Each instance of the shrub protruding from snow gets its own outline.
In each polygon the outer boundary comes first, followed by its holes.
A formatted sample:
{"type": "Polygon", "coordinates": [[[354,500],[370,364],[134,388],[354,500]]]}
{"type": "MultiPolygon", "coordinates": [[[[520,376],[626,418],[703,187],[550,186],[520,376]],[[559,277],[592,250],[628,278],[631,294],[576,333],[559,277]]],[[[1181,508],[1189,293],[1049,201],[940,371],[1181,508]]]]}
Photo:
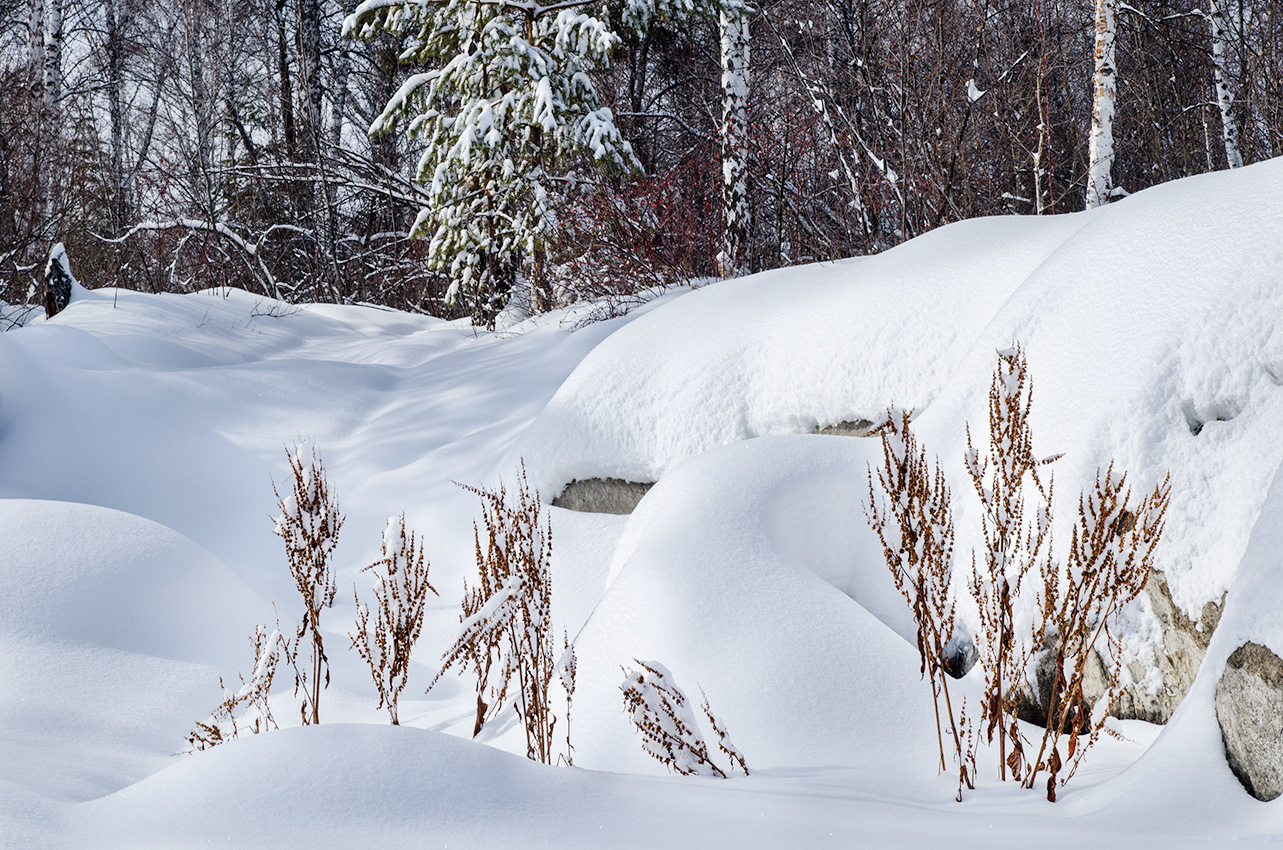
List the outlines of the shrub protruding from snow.
{"type": "Polygon", "coordinates": [[[280,656],[280,649],[284,641],[278,628],[269,634],[264,626],[257,626],[250,640],[254,648],[255,664],[248,680],[238,674],[242,687],[234,693],[227,689],[221,677],[219,682],[224,691],[224,699],[214,710],[206,721],[197,721],[194,728],[187,736],[190,752],[201,751],[238,737],[243,730],[256,734],[278,727],[270,709],[269,695],[280,656]],[[245,707],[245,711],[238,719],[237,714],[245,707]]]}
{"type": "Polygon", "coordinates": [[[975,760],[970,721],[964,705],[956,718],[948,687],[948,661],[955,629],[955,604],[950,589],[953,570],[954,530],[949,490],[939,465],[931,467],[910,428],[910,413],[890,408],[885,419],[875,430],[881,440],[883,463],[875,474],[871,466],[868,473],[869,498],[865,513],[880,542],[896,587],[909,605],[917,626],[917,647],[920,657],[920,675],[929,678],[933,694],[941,772],[947,769],[940,705],[942,697],[959,779],[958,798],[960,802],[963,786],[974,788],[975,760]]]}
{"type": "Polygon", "coordinates": [[[625,678],[621,686],[626,709],[633,723],[641,733],[643,750],[678,774],[726,778],[737,769],[746,776],[749,772],[744,756],[729,739],[725,726],[715,720],[705,694],[701,707],[717,737],[718,748],[730,762],[725,770],[714,762],[689,701],[667,668],[657,662],[634,659],[640,670],[625,669],[625,678]]]}
{"type": "MultiPolygon", "coordinates": [[[[1052,550],[1053,480],[1041,478],[1037,470],[1060,457],[1036,458],[1029,423],[1033,386],[1023,350],[1017,346],[1000,352],[989,394],[989,448],[985,457],[974,447],[968,427],[965,465],[982,507],[981,526],[984,546],[980,565],[975,558],[968,587],[979,613],[979,661],[985,682],[982,720],[989,744],[998,738],[1000,777],[1011,777],[1031,788],[1045,770],[1047,798],[1055,802],[1057,785],[1065,785],[1102,731],[1109,711],[1121,692],[1121,650],[1108,624],[1146,586],[1171,492],[1166,479],[1137,505],[1131,505],[1125,474],[1115,478],[1112,464],[1096,477],[1094,489],[1081,496],[1067,561],[1059,561],[1052,550]],[[1037,754],[1030,760],[1016,717],[1020,689],[1038,647],[1051,647],[1046,723],[1037,754]],[[1084,680],[1101,643],[1114,660],[1103,696],[1093,704],[1084,696],[1084,680]],[[1037,608],[1032,623],[1016,624],[1016,603],[1024,591],[1036,594],[1037,608]],[[1058,743],[1068,737],[1063,758],[1058,743]]],[[[950,597],[953,541],[950,495],[940,468],[930,470],[910,431],[908,414],[892,409],[881,428],[884,462],[876,480],[885,497],[878,499],[870,469],[868,515],[896,584],[914,613],[923,674],[931,674],[942,768],[945,760],[938,697],[943,694],[960,767],[959,796],[974,774],[973,734],[964,707],[955,725],[942,663],[954,623],[954,603],[950,597]]]]}
{"type": "Polygon", "coordinates": [[[397,703],[408,677],[410,656],[422,628],[428,592],[439,595],[428,579],[430,564],[425,558],[422,543],[417,541],[413,531],[407,532],[404,513],[388,518],[382,541],[382,557],[363,569],[375,576],[373,618],[371,622],[371,607],[361,602],[354,587],[354,601],[357,606],[356,633],[349,635],[351,645],[367,663],[380,698],[379,707],[388,709],[392,725],[398,725],[397,703]]]}
{"type": "Polygon", "coordinates": [[[551,528],[543,514],[541,499],[528,483],[523,462],[515,492],[509,493],[502,483],[494,491],[460,485],[481,498],[486,541],[481,540],[480,528],[474,522],[474,550],[479,576],[477,587],[465,586],[460,629],[444,657],[442,670],[429,686],[429,690],[446,670],[460,664],[476,674],[477,705],[473,736],[491,719],[511,704],[517,711],[525,732],[528,758],[545,763],[554,762],[553,733],[557,719],[551,707],[551,686],[558,669],[571,672],[561,678],[569,702],[573,685],[574,653],[568,642],[562,653],[556,652],[551,621],[551,528]]]}
{"type": "Polygon", "coordinates": [[[295,692],[304,695],[300,709],[303,725],[318,724],[320,691],[329,684],[329,668],[320,627],[321,612],[334,603],[336,586],[330,562],[344,519],[327,481],[324,467],[313,449],[298,446],[287,454],[293,480],[291,490],[284,496],[274,487],[280,513],[274,519],[275,533],[284,540],[290,572],[304,603],[305,613],[292,643],[286,647],[286,654],[295,672],[295,692]],[[301,648],[305,643],[310,649],[308,661],[300,666],[301,648]]]}

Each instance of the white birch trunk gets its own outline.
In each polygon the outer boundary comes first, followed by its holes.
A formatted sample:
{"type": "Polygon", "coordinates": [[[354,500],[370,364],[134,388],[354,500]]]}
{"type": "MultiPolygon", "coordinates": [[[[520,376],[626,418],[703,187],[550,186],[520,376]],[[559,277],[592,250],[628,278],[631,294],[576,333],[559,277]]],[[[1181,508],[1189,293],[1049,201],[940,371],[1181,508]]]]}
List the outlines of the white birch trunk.
{"type": "Polygon", "coordinates": [[[1113,124],[1116,101],[1116,66],[1115,45],[1117,0],[1095,0],[1095,45],[1094,50],[1095,70],[1093,79],[1094,97],[1091,134],[1089,142],[1089,169],[1087,177],[1086,208],[1091,209],[1108,203],[1113,189],[1111,170],[1114,157],[1113,124]]]}
{"type": "Polygon", "coordinates": [[[723,112],[720,139],[722,175],[722,202],[724,218],[723,246],[718,258],[721,275],[728,277],[745,272],[750,230],[747,183],[747,137],[749,78],[749,21],[746,15],[722,12],[720,16],[723,112]]]}
{"type": "Polygon", "coordinates": [[[62,53],[64,34],[62,0],[46,0],[46,27],[44,33],[45,46],[44,53],[44,87],[45,105],[48,110],[53,110],[62,92],[62,53]]]}
{"type": "Polygon", "coordinates": [[[31,70],[31,91],[35,100],[43,102],[44,96],[46,60],[45,31],[46,8],[44,0],[31,0],[29,12],[28,45],[28,58],[31,70]]]}
{"type": "Polygon", "coordinates": [[[1221,117],[1222,133],[1227,163],[1230,169],[1242,167],[1243,163],[1238,143],[1238,134],[1234,107],[1235,95],[1231,87],[1231,78],[1227,68],[1225,25],[1218,0],[1209,0],[1209,10],[1208,19],[1211,31],[1213,62],[1213,77],[1217,101],[1221,117]]]}
{"type": "MultiPolygon", "coordinates": [[[[334,64],[334,83],[332,97],[332,108],[330,118],[330,145],[336,149],[341,146],[347,101],[351,62],[346,40],[339,36],[337,44],[337,57],[334,64]]],[[[355,7],[353,0],[341,0],[343,19],[351,15],[355,7]]]]}
{"type": "Polygon", "coordinates": [[[318,0],[297,0],[299,81],[302,124],[300,138],[306,161],[315,164],[326,136],[323,130],[322,102],[323,98],[321,74],[322,66],[320,27],[321,12],[318,0]]]}

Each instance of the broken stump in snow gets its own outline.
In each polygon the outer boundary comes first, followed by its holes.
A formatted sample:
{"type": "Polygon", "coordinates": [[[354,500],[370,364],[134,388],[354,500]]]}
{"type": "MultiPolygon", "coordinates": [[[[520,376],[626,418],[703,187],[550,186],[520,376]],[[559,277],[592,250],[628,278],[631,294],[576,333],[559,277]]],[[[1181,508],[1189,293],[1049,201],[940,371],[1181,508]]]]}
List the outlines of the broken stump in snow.
{"type": "Polygon", "coordinates": [[[74,287],[78,285],[70,270],[64,243],[58,242],[52,247],[45,269],[42,286],[44,303],[47,317],[52,317],[69,305],[74,287]]]}

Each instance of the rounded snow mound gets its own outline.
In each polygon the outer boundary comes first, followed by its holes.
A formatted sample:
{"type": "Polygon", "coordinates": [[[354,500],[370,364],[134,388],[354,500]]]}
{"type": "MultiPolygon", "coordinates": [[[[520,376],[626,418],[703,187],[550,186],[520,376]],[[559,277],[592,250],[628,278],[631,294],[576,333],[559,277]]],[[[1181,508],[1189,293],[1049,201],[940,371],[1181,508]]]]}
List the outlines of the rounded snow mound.
{"type": "Polygon", "coordinates": [[[212,665],[227,671],[245,663],[242,641],[230,638],[269,614],[271,609],[225,564],[191,540],[166,527],[134,515],[92,505],[40,500],[0,499],[0,527],[6,528],[6,553],[0,572],[0,632],[13,639],[74,641],[98,647],[212,665]]]}
{"type": "Polygon", "coordinates": [[[1176,604],[1193,615],[1228,590],[1273,472],[1283,460],[1283,337],[1276,328],[1283,309],[1283,254],[1276,223],[1283,219],[1283,159],[1157,186],[1107,207],[1061,217],[975,219],[941,228],[875,257],[772,271],[710,286],[667,303],[618,330],[583,360],[509,455],[524,456],[535,484],[550,497],[573,479],[611,477],[640,482],[658,481],[688,457],[741,440],[876,418],[891,405],[915,411],[915,429],[927,453],[938,456],[956,494],[959,552],[977,545],[978,519],[962,462],[967,424],[983,448],[986,432],[986,400],[997,351],[1018,343],[1025,347],[1034,383],[1033,427],[1036,453],[1064,455],[1054,468],[1061,506],[1055,537],[1067,539],[1079,490],[1112,461],[1139,493],[1172,475],[1172,503],[1158,560],[1176,604]]]}
{"type": "Polygon", "coordinates": [[[932,776],[935,741],[921,732],[934,724],[928,685],[920,679],[908,611],[892,584],[876,540],[865,524],[861,506],[866,486],[865,441],[797,436],[747,441],[703,454],[672,471],[647,495],[629,521],[616,552],[611,584],[576,640],[578,675],[572,726],[577,765],[603,769],[662,773],[663,768],[642,753],[640,737],[625,712],[620,685],[634,658],[668,667],[698,714],[702,687],[714,714],[753,768],[845,765],[869,771],[890,760],[921,761],[922,776],[932,776]]]}

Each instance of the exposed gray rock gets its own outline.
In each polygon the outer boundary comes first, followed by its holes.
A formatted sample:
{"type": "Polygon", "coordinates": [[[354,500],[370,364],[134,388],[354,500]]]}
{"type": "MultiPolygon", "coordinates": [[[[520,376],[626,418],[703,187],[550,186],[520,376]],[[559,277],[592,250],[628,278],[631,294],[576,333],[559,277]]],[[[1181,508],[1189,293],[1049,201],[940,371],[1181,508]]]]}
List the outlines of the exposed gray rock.
{"type": "Polygon", "coordinates": [[[953,678],[961,679],[973,668],[978,659],[978,650],[971,635],[959,628],[955,632],[944,648],[943,670],[953,678]]]}
{"type": "Polygon", "coordinates": [[[1229,658],[1217,686],[1215,697],[1216,714],[1221,730],[1228,764],[1248,792],[1257,799],[1269,801],[1283,794],[1283,660],[1266,647],[1249,641],[1239,647],[1229,658]]]}
{"type": "Polygon", "coordinates": [[[860,418],[852,420],[844,420],[837,423],[823,426],[817,426],[813,433],[822,435],[843,436],[853,436],[860,437],[867,436],[874,426],[873,422],[867,419],[860,418]]]}
{"type": "MultiPolygon", "coordinates": [[[[1052,634],[1046,638],[1035,665],[1036,694],[1032,687],[1025,686],[1017,697],[1017,715],[1023,720],[1045,728],[1051,693],[1054,687],[1056,668],[1056,654],[1060,646],[1059,635],[1052,634]]],[[[1090,717],[1092,706],[1108,691],[1109,675],[1099,654],[1093,650],[1085,665],[1083,676],[1083,699],[1086,705],[1082,715],[1085,719],[1090,717]]]]}
{"type": "Polygon", "coordinates": [[[554,506],[576,511],[623,515],[631,513],[653,484],[627,481],[614,478],[591,478],[580,481],[572,480],[552,502],[554,506]]]}
{"type": "MultiPolygon", "coordinates": [[[[1145,589],[1163,631],[1163,652],[1156,654],[1153,663],[1162,676],[1162,685],[1153,693],[1138,684],[1125,688],[1113,713],[1123,719],[1140,719],[1155,723],[1165,723],[1186,695],[1202,663],[1212,634],[1219,622],[1224,600],[1205,603],[1197,621],[1191,620],[1173,601],[1165,577],[1161,571],[1154,570],[1145,589]]],[[[1142,681],[1147,671],[1138,665],[1129,671],[1135,681],[1142,681]]]]}

